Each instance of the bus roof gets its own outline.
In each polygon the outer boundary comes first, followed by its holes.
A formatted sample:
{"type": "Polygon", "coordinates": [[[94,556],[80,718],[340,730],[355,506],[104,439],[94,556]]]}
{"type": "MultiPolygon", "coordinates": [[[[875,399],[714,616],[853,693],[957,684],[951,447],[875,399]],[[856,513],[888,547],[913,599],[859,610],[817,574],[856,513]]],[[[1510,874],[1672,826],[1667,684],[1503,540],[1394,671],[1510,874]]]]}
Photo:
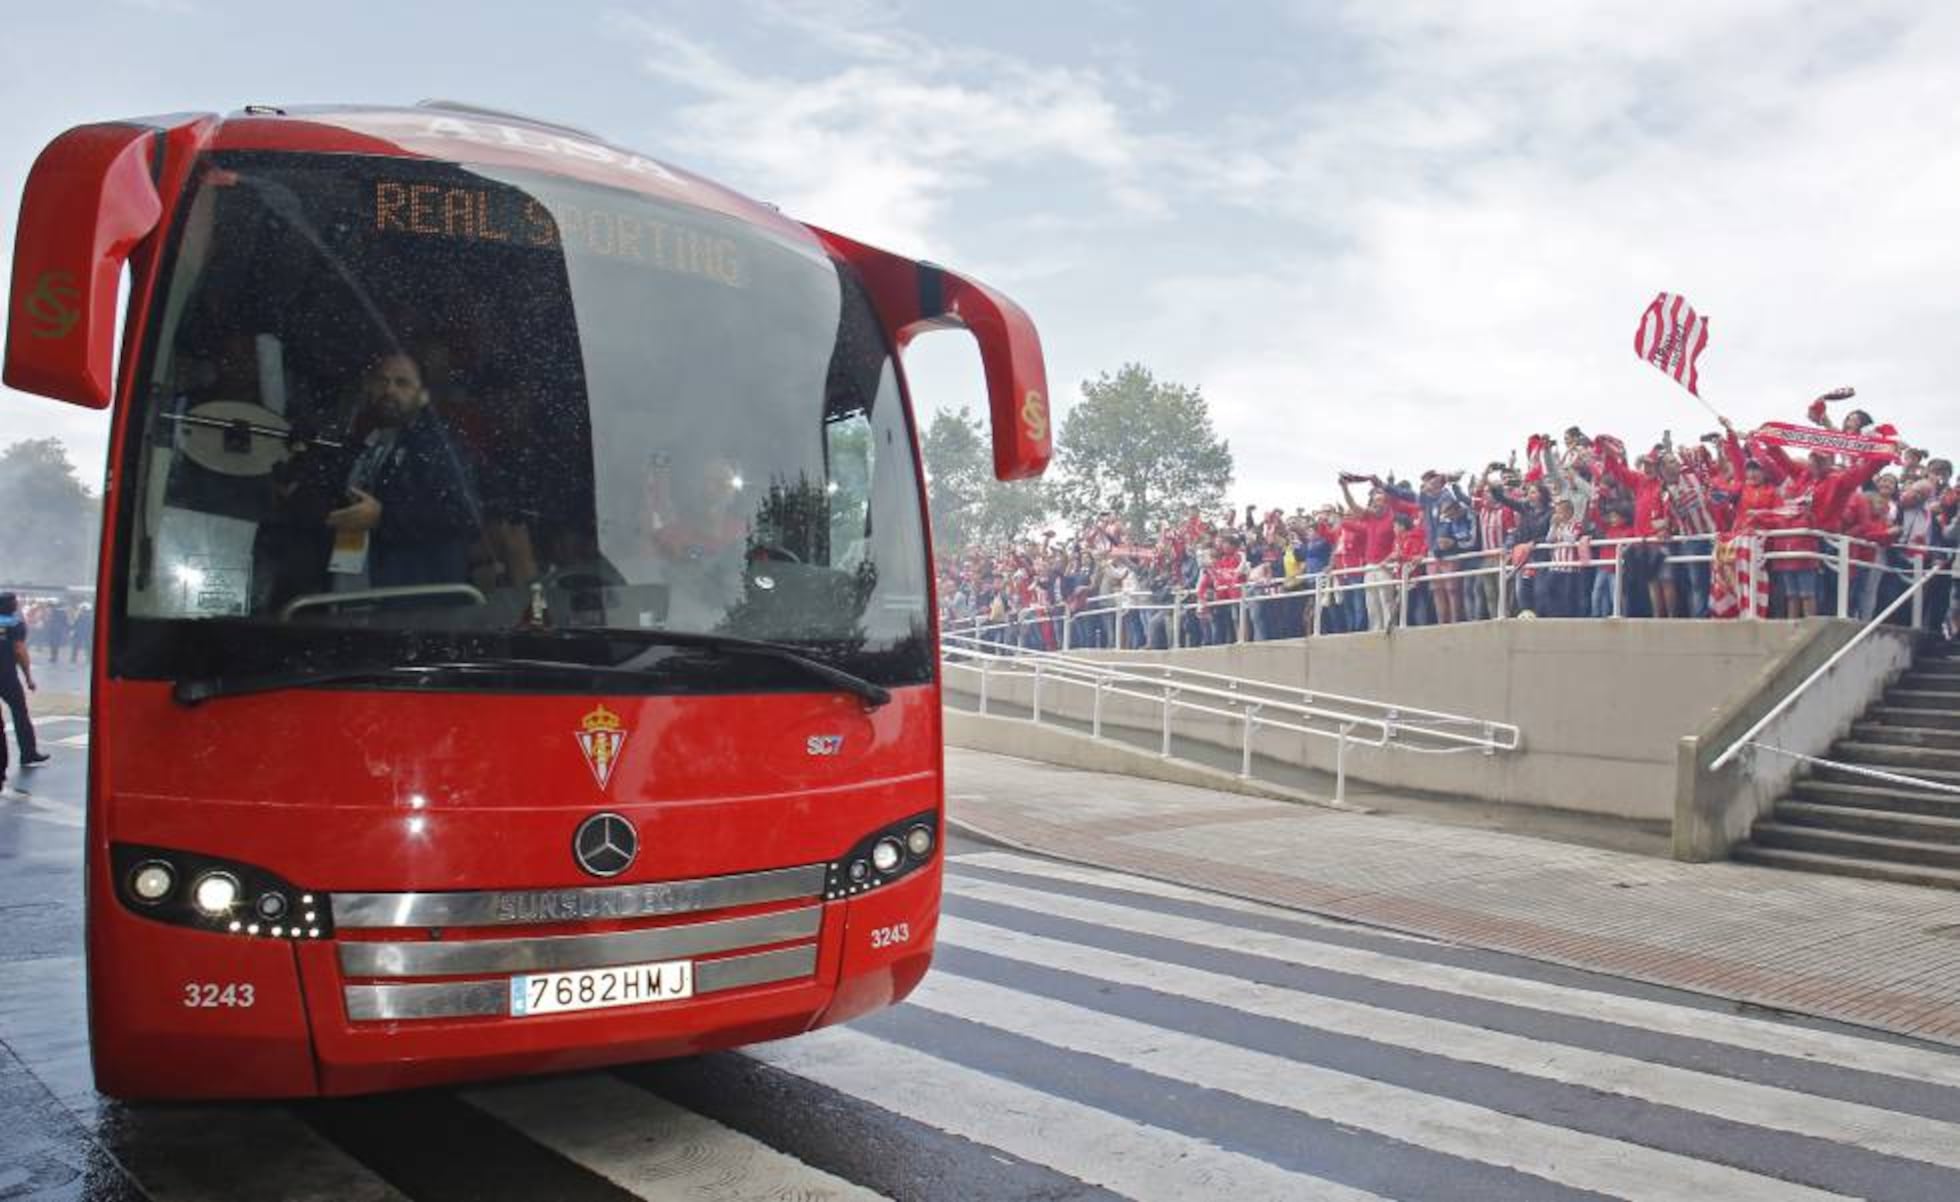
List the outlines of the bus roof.
{"type": "Polygon", "coordinates": [[[209,137],[206,149],[367,154],[528,169],[636,191],[665,200],[711,210],[813,245],[818,240],[807,227],[782,215],[779,211],[705,178],[640,153],[604,142],[573,128],[514,114],[449,102],[426,102],[410,107],[332,105],[297,107],[252,106],[225,117],[209,137]]]}

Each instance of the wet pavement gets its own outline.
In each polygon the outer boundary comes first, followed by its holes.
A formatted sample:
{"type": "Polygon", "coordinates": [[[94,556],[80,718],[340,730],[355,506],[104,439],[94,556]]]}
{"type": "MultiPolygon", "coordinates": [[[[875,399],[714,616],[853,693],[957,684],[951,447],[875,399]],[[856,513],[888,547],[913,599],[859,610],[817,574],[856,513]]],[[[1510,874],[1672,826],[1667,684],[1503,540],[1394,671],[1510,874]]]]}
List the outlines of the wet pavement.
{"type": "MultiPolygon", "coordinates": [[[[87,1059],[79,875],[86,724],[50,715],[43,735],[56,760],[22,776],[27,792],[0,799],[0,1200],[7,1202],[265,1202],[851,1199],[991,1200],[1162,1199],[1765,1199],[1960,1197],[1960,1056],[1827,1023],[1779,1021],[1721,1001],[959,839],[950,845],[936,967],[909,1002],[850,1025],[730,1053],[602,1071],[327,1102],[128,1106],[94,1094],[87,1059]]],[[[1133,783],[1106,779],[1095,787],[1130,793],[1133,783]]]]}

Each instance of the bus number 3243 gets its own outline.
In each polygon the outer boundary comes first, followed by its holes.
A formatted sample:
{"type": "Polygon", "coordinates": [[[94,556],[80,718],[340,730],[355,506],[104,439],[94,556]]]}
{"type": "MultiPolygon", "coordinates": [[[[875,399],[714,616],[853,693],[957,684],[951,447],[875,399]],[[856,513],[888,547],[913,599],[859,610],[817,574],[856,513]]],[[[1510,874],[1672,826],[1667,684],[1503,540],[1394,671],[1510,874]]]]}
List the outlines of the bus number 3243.
{"type": "Polygon", "coordinates": [[[242,984],[230,983],[222,985],[208,982],[204,983],[187,983],[183,986],[184,992],[183,1005],[188,1008],[249,1008],[255,1004],[254,986],[248,983],[242,984]]]}
{"type": "Polygon", "coordinates": [[[910,938],[909,925],[904,922],[894,925],[874,928],[871,933],[871,946],[875,949],[881,949],[908,942],[910,938]]]}

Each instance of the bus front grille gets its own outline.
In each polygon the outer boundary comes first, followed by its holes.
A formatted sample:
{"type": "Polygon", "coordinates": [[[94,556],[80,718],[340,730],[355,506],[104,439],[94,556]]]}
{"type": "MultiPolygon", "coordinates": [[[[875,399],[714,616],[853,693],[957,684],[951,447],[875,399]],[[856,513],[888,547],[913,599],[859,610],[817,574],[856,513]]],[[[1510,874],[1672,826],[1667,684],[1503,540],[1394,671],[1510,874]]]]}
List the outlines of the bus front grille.
{"type": "Polygon", "coordinates": [[[341,938],[337,951],[347,1017],[356,1022],[500,1016],[511,1013],[511,980],[525,974],[571,972],[686,960],[692,963],[695,995],[807,978],[815,973],[826,866],[812,866],[685,881],[570,889],[468,893],[332,894],[334,922],[342,934],[363,928],[423,936],[411,939],[341,938]],[[605,930],[501,938],[481,929],[510,923],[528,929],[594,921],[608,924],[605,930]],[[674,922],[675,915],[798,901],[804,905],[674,922]],[[443,939],[448,927],[462,928],[465,938],[443,939]],[[620,926],[636,920],[657,920],[659,925],[620,926]]]}
{"type": "MultiPolygon", "coordinates": [[[[348,985],[343,990],[349,1019],[356,1022],[499,1016],[509,1014],[510,988],[505,979],[452,982],[348,985]]],[[[694,970],[694,994],[699,995],[808,977],[816,971],[817,945],[807,944],[698,962],[694,970]]]]}

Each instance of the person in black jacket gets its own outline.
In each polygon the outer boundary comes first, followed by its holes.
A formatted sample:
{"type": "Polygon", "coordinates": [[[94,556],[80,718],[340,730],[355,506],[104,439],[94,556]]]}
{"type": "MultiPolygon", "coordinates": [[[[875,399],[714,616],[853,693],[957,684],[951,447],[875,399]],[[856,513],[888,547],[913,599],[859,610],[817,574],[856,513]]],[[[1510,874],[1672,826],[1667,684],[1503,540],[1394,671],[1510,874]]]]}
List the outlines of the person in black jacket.
{"type": "MultiPolygon", "coordinates": [[[[1552,499],[1550,489],[1541,481],[1531,485],[1527,500],[1517,500],[1501,489],[1492,493],[1497,500],[1518,513],[1518,522],[1506,538],[1506,551],[1522,546],[1533,546],[1530,560],[1533,564],[1548,562],[1549,554],[1541,545],[1548,537],[1552,520],[1552,499]]],[[[1548,597],[1538,595],[1546,591],[1540,587],[1543,576],[1526,576],[1521,570],[1518,575],[1518,603],[1521,610],[1541,611],[1548,597]]]]}
{"type": "MultiPolygon", "coordinates": [[[[430,399],[415,361],[404,353],[382,355],[370,368],[364,384],[368,412],[375,423],[348,476],[347,504],[326,514],[326,524],[336,532],[337,553],[365,542],[368,583],[376,588],[438,583],[463,583],[469,579],[469,549],[481,534],[482,516],[471,473],[430,399]]],[[[362,559],[356,551],[342,560],[344,570],[362,559]]]]}

